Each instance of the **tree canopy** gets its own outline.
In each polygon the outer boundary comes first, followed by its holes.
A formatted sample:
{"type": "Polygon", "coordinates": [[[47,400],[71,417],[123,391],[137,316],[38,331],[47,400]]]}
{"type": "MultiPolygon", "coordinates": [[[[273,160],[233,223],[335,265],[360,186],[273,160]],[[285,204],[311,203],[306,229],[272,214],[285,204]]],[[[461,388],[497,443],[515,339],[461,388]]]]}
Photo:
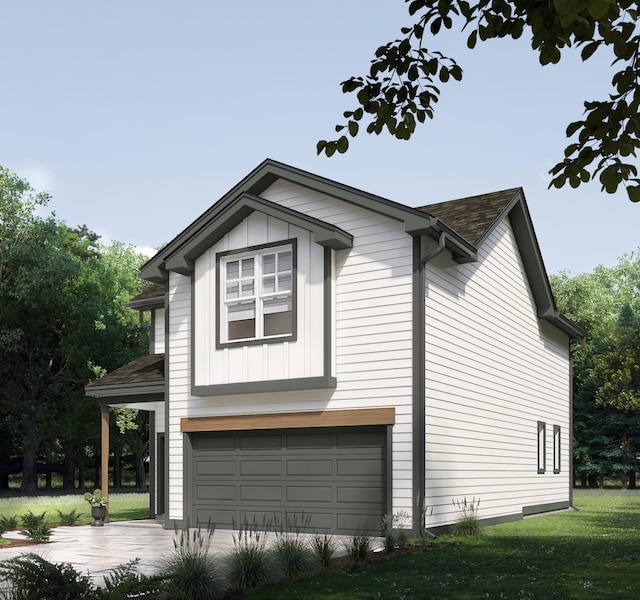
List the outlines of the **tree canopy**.
{"type": "Polygon", "coordinates": [[[640,181],[636,167],[631,161],[640,146],[640,37],[636,25],[640,12],[638,3],[630,0],[477,0],[473,2],[448,0],[405,0],[414,23],[401,29],[402,37],[379,47],[365,76],[352,76],[341,84],[343,93],[356,93],[356,107],[342,114],[347,121],[336,126],[337,139],[317,142],[317,152],[330,156],[348,151],[350,138],[356,137],[365,123],[367,133],[381,134],[384,130],[399,140],[409,140],[418,124],[433,116],[440,94],[439,86],[451,80],[461,80],[464,72],[454,59],[426,46],[430,38],[455,26],[467,31],[467,47],[474,48],[478,42],[498,38],[518,39],[525,33],[530,36],[532,49],[538,54],[541,65],[559,63],[564,50],[575,46],[580,49],[583,61],[589,60],[597,51],[609,51],[618,70],[612,77],[612,88],[608,97],[584,101],[585,111],[582,118],[567,125],[566,134],[570,142],[564,151],[565,156],[550,171],[553,177],[550,186],[561,187],[568,183],[574,188],[597,177],[604,191],[612,194],[623,184],[631,201],[640,201],[640,181]]]}
{"type": "Polygon", "coordinates": [[[144,353],[148,345],[147,334],[133,313],[125,308],[125,303],[141,289],[142,282],[135,276],[145,258],[131,247],[116,243],[110,246],[101,246],[96,235],[85,226],[73,230],[51,216],[45,219],[36,215],[36,208],[48,204],[49,195],[36,193],[27,182],[0,166],[0,476],[0,488],[7,486],[6,476],[14,459],[22,462],[22,487],[25,492],[36,489],[37,461],[43,456],[57,455],[69,469],[90,443],[91,436],[99,431],[99,407],[84,397],[84,385],[96,378],[97,373],[112,370],[144,353]]]}
{"type": "Polygon", "coordinates": [[[589,333],[589,338],[583,348],[576,350],[574,360],[574,465],[576,473],[586,479],[607,474],[621,476],[624,485],[635,482],[635,475],[640,469],[640,252],[620,257],[618,264],[610,268],[599,266],[592,272],[570,277],[566,272],[551,277],[551,282],[559,309],[589,333]]]}

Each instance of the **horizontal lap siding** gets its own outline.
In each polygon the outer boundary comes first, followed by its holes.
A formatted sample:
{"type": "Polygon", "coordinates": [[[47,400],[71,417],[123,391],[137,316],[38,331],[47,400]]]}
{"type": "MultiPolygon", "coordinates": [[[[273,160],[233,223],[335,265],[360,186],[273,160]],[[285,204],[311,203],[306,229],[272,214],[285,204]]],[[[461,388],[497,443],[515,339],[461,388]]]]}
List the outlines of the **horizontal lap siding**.
{"type": "Polygon", "coordinates": [[[397,422],[393,428],[392,452],[393,460],[393,510],[411,510],[411,423],[412,379],[411,362],[412,322],[412,238],[404,232],[402,224],[383,216],[283,181],[278,181],[262,194],[265,198],[287,207],[326,221],[349,232],[354,237],[353,248],[335,252],[336,285],[335,294],[335,371],[338,383],[337,388],[322,406],[312,400],[305,402],[309,394],[304,394],[296,405],[300,410],[369,408],[395,406],[397,422]]]}
{"type": "Polygon", "coordinates": [[[169,276],[169,331],[167,348],[169,353],[168,379],[169,385],[169,409],[168,430],[165,441],[169,449],[169,496],[168,519],[182,520],[183,514],[183,435],[180,431],[180,417],[188,414],[187,408],[190,396],[190,363],[189,358],[191,325],[190,320],[190,294],[191,282],[190,278],[170,271],[169,276]]]}
{"type": "Polygon", "coordinates": [[[426,340],[426,448],[427,504],[434,510],[428,524],[434,526],[455,522],[454,500],[480,498],[480,517],[487,518],[519,514],[523,507],[569,501],[569,363],[566,337],[536,317],[536,309],[510,225],[504,220],[481,248],[478,263],[450,267],[441,256],[427,267],[426,340]],[[537,475],[537,421],[547,422],[547,473],[537,475]],[[562,427],[562,473],[553,475],[553,424],[562,427]]]}
{"type": "MultiPolygon", "coordinates": [[[[402,224],[380,215],[280,180],[260,195],[271,201],[326,221],[354,235],[354,248],[335,252],[334,331],[335,363],[332,370],[337,378],[337,389],[295,392],[193,398],[189,394],[189,328],[180,315],[171,314],[171,377],[170,432],[172,475],[170,483],[170,519],[183,519],[182,465],[183,451],[179,423],[181,417],[212,416],[394,407],[396,422],[393,428],[392,449],[393,510],[411,510],[412,484],[411,439],[412,399],[412,326],[412,238],[404,232],[402,224]]],[[[172,297],[189,307],[189,279],[172,273],[172,281],[180,282],[180,293],[172,287],[172,297]]]]}

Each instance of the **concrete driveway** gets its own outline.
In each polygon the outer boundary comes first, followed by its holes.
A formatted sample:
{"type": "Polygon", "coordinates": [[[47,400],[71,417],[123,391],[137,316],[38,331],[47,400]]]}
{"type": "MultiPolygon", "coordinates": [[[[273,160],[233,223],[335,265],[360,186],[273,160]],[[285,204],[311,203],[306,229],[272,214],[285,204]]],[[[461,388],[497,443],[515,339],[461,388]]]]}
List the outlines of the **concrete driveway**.
{"type": "MultiPolygon", "coordinates": [[[[139,558],[138,568],[142,573],[153,574],[159,570],[163,561],[174,549],[175,531],[163,529],[162,521],[142,520],[140,521],[116,522],[107,524],[102,527],[85,526],[55,527],[49,543],[9,548],[0,547],[0,561],[29,553],[36,553],[52,563],[68,563],[81,573],[89,575],[98,586],[104,584],[104,575],[117,566],[139,558]]],[[[233,544],[232,536],[234,532],[230,530],[216,530],[212,539],[210,551],[213,555],[224,556],[233,544]]],[[[372,537],[373,549],[383,548],[383,539],[372,537]]],[[[6,532],[4,538],[25,539],[19,532],[6,532]]],[[[338,542],[338,555],[344,553],[340,535],[335,537],[338,542]]]]}
{"type": "MultiPolygon", "coordinates": [[[[151,574],[158,571],[163,559],[167,557],[174,548],[173,543],[175,536],[174,530],[164,530],[161,522],[149,520],[144,521],[113,522],[101,527],[83,526],[63,527],[55,527],[49,543],[9,548],[0,547],[0,561],[29,553],[35,553],[54,563],[69,563],[79,572],[90,575],[96,584],[101,585],[104,581],[104,575],[116,566],[137,558],[141,560],[137,566],[142,573],[151,574]]],[[[224,555],[232,545],[232,531],[221,531],[215,531],[211,546],[211,554],[224,555]]],[[[25,539],[19,532],[6,532],[4,538],[25,539]]]]}

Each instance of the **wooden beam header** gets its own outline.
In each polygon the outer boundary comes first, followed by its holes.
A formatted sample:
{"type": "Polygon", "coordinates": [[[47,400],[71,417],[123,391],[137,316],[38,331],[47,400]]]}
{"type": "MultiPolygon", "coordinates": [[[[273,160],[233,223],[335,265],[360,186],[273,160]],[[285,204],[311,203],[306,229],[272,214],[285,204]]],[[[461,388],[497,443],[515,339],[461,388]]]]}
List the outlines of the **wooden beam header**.
{"type": "Polygon", "coordinates": [[[251,415],[241,415],[210,417],[198,417],[182,418],[180,424],[181,432],[231,431],[277,429],[375,425],[395,425],[395,408],[389,408],[372,409],[338,410],[328,411],[293,413],[275,413],[251,415]]]}

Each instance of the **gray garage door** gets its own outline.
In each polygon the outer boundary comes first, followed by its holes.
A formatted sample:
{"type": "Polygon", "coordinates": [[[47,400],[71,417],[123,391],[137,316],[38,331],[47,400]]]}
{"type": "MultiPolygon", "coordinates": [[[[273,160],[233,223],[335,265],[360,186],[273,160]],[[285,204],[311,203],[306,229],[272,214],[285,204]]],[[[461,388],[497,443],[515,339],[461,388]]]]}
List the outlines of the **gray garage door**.
{"type": "Polygon", "coordinates": [[[231,432],[192,433],[193,465],[190,521],[201,526],[211,523],[222,529],[231,528],[236,523],[269,520],[278,523],[307,520],[312,530],[336,533],[379,532],[381,520],[386,511],[387,467],[386,432],[385,427],[341,427],[329,428],[231,432]]]}

